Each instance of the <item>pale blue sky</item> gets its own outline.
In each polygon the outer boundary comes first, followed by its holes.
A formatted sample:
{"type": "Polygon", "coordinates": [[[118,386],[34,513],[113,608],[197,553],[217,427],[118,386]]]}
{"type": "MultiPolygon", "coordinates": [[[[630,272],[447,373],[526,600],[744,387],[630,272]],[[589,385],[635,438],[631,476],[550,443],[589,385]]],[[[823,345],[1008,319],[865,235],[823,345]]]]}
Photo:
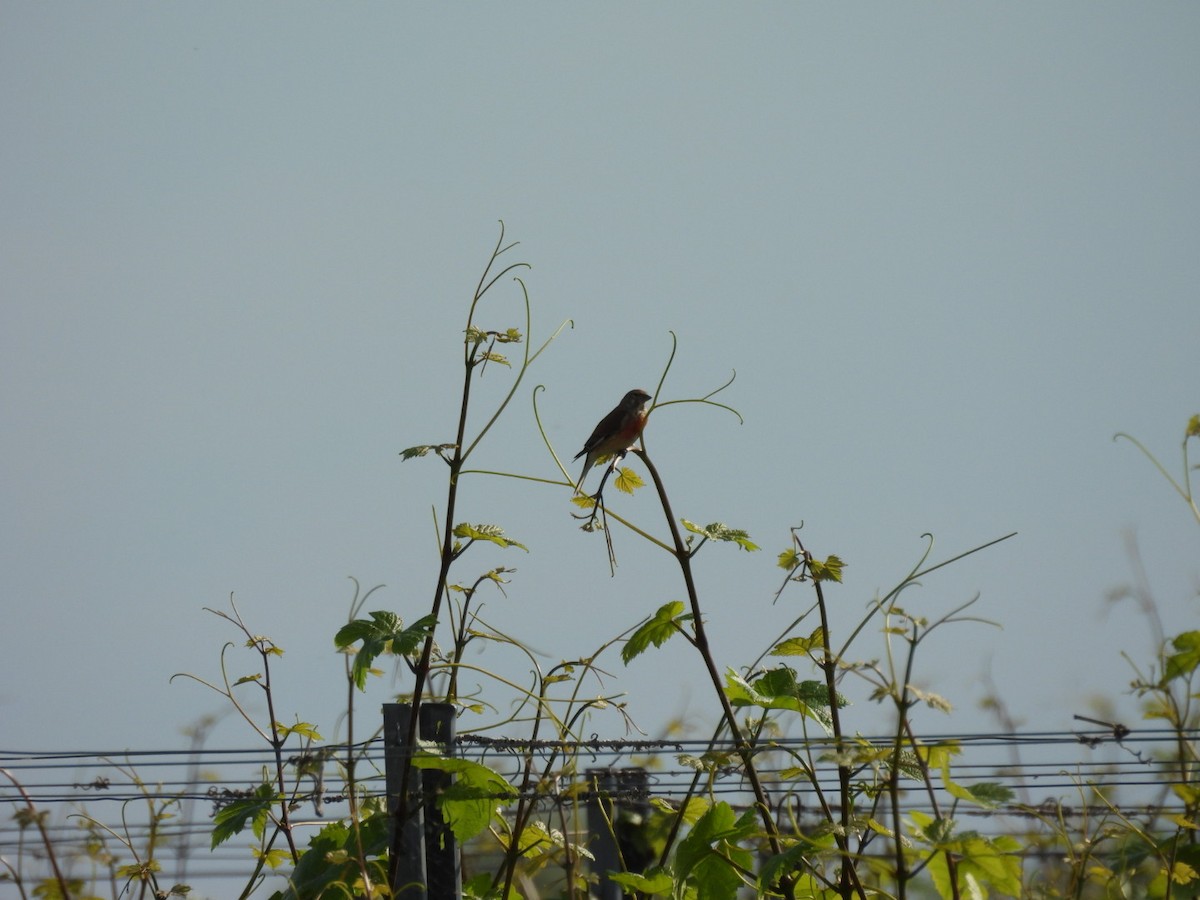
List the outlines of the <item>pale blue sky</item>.
{"type": "MultiPolygon", "coordinates": [[[[931,531],[939,560],[1014,530],[1020,537],[931,577],[905,604],[932,617],[979,593],[974,612],[1005,627],[961,626],[932,639],[917,674],[959,706],[955,716],[920,715],[925,732],[992,728],[975,706],[989,665],[1012,711],[1031,727],[1064,729],[1101,694],[1135,724],[1121,649],[1146,660],[1150,634],[1131,608],[1106,611],[1104,594],[1130,577],[1122,535],[1134,528],[1170,627],[1195,626],[1198,533],[1182,505],[1115,431],[1133,431],[1176,466],[1184,422],[1199,409],[1200,8],[1193,4],[596,4],[584,5],[11,3],[0,11],[0,367],[2,399],[0,745],[35,749],[183,747],[178,730],[221,705],[192,684],[167,681],[178,670],[215,676],[221,642],[238,637],[200,608],[225,608],[232,591],[250,625],[288,649],[276,672],[280,718],[313,721],[333,740],[344,695],[331,637],[345,618],[352,574],[410,621],[426,611],[436,574],[430,509],[444,500],[444,465],[398,460],[404,446],[451,439],[460,384],[459,343],[468,298],[503,218],[527,263],[537,343],[568,317],[576,323],[545,354],[475,464],[553,478],[530,414],[530,389],[540,382],[543,421],[561,456],[572,456],[597,420],[630,387],[654,388],[676,332],[681,342],[664,398],[699,396],[739,373],[724,396],[746,421],[696,407],[670,407],[652,420],[647,442],[681,516],[747,528],[763,553],[707,548],[697,566],[720,665],[749,663],[791,615],[771,602],[789,526],[803,521],[811,550],[847,559],[846,586],[834,590],[835,628],[845,629],[918,558],[931,531]]],[[[683,592],[669,558],[617,530],[620,569],[610,579],[602,541],[575,529],[566,489],[468,478],[459,518],[501,523],[531,554],[478,553],[458,569],[461,580],[498,563],[519,567],[506,596],[488,599],[487,618],[555,660],[585,653],[683,592]]],[[[713,710],[699,663],[679,644],[615,672],[637,721],[651,733],[673,714],[713,710]]],[[[489,326],[523,325],[515,291],[505,287],[484,317],[489,326]]],[[[613,505],[656,531],[662,519],[649,492],[613,505]]],[[[879,717],[860,700],[849,726],[870,731],[879,717]]],[[[229,722],[216,743],[249,746],[251,734],[229,722]]],[[[474,661],[521,673],[526,664],[498,653],[474,661]]],[[[498,397],[507,373],[493,369],[478,397],[498,397]]],[[[874,631],[862,637],[861,657],[882,653],[874,631]]],[[[378,681],[363,701],[369,712],[388,695],[378,681]]],[[[621,736],[615,717],[591,729],[621,736]]]]}

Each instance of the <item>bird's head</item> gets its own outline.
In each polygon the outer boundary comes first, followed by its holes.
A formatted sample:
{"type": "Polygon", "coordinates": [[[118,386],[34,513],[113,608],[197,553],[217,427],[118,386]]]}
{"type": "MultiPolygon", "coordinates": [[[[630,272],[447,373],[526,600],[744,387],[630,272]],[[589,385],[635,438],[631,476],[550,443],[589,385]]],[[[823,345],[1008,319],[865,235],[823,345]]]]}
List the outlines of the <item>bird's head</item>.
{"type": "Polygon", "coordinates": [[[626,409],[632,411],[640,410],[651,398],[649,394],[643,390],[639,389],[635,389],[628,392],[624,397],[621,405],[626,409]]]}

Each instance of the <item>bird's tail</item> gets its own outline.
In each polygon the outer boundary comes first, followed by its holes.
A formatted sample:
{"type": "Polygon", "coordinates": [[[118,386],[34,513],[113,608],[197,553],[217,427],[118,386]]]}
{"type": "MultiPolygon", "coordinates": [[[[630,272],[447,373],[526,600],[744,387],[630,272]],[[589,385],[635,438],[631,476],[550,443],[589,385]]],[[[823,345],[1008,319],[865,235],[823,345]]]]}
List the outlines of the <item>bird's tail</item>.
{"type": "Polygon", "coordinates": [[[580,476],[575,485],[574,489],[574,493],[577,494],[581,493],[581,487],[592,464],[592,460],[587,459],[580,476]]]}

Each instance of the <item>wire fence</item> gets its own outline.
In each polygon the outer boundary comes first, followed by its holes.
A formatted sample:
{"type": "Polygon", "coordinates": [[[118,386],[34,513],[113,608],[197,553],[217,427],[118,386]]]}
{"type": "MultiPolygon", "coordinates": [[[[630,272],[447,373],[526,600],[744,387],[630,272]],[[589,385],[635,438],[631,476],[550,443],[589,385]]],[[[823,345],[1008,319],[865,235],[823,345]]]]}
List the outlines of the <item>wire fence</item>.
{"type": "MultiPolygon", "coordinates": [[[[273,773],[276,759],[269,747],[173,750],[67,751],[0,750],[0,765],[16,783],[0,780],[0,801],[15,812],[0,818],[0,856],[12,866],[17,861],[34,870],[43,862],[40,841],[20,820],[29,803],[42,815],[47,833],[76,876],[88,879],[103,873],[95,852],[100,845],[128,864],[135,850],[155,840],[163,881],[200,882],[246,877],[252,866],[249,834],[211,849],[212,814],[231,800],[249,795],[273,773]]],[[[1181,757],[1180,746],[1196,746],[1200,732],[1115,729],[1062,732],[944,734],[922,737],[922,744],[955,747],[949,774],[955,784],[970,788],[985,782],[1007,788],[1013,799],[991,810],[958,803],[955,816],[971,818],[974,830],[991,835],[1030,832],[1044,816],[1069,824],[1087,817],[1120,815],[1151,826],[1162,817],[1184,813],[1179,787],[1196,782],[1196,763],[1181,757]]],[[[589,769],[644,768],[650,797],[678,803],[693,789],[700,768],[702,792],[739,806],[751,802],[733,746],[701,740],[591,740],[579,742],[538,742],[464,735],[456,741],[455,755],[488,765],[520,787],[519,774],[531,755],[540,773],[536,799],[547,809],[577,804],[589,769]]],[[[385,796],[384,748],[381,738],[358,745],[323,745],[285,753],[286,764],[303,768],[298,844],[331,820],[347,814],[344,761],[354,754],[359,797],[385,796]]],[[[763,741],[755,763],[775,801],[789,804],[801,824],[823,818],[810,783],[797,777],[797,765],[811,765],[826,797],[837,797],[836,745],[824,738],[782,738],[763,741]]],[[[940,771],[930,773],[937,787],[931,794],[916,780],[905,780],[904,810],[932,813],[955,806],[940,771]]],[[[861,751],[887,753],[892,737],[855,737],[861,751]]],[[[870,779],[869,764],[859,777],[870,779]]]]}

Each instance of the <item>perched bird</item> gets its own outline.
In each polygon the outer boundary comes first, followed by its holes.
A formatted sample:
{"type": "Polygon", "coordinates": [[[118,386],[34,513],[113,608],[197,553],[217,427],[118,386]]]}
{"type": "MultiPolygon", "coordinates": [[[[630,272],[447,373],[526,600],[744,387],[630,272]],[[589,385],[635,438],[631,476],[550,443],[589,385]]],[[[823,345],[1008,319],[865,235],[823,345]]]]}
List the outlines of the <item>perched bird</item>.
{"type": "Polygon", "coordinates": [[[616,407],[601,420],[574,459],[578,459],[586,454],[585,465],[574,490],[578,493],[589,471],[600,457],[627,451],[639,438],[645,425],[646,415],[643,407],[651,398],[644,390],[635,389],[628,392],[616,407]]]}

